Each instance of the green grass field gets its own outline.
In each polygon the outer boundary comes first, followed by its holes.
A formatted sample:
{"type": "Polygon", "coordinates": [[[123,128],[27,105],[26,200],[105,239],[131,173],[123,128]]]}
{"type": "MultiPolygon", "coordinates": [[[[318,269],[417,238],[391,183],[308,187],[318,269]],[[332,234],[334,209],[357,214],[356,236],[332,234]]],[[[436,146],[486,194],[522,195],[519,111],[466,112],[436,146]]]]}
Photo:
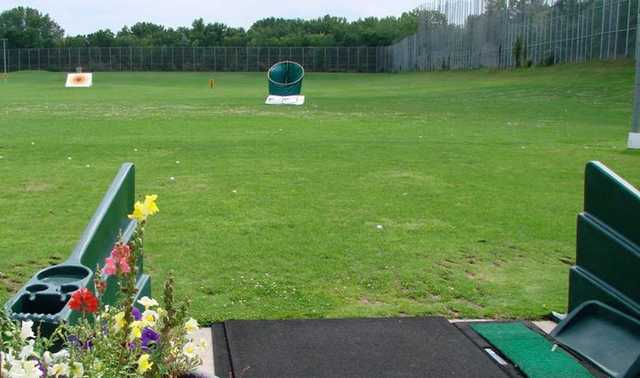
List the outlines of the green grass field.
{"type": "Polygon", "coordinates": [[[158,193],[161,211],[147,230],[148,247],[145,264],[154,279],[156,295],[168,270],[177,272],[178,294],[191,299],[194,315],[202,322],[224,319],[339,317],[363,317],[438,314],[453,317],[535,318],[566,308],[568,269],[575,257],[575,215],[581,210],[584,163],[598,159],[635,184],[640,184],[640,154],[625,150],[632,110],[633,62],[620,62],[503,72],[489,71],[407,74],[308,74],[304,83],[307,105],[299,108],[265,107],[266,78],[256,73],[96,73],[92,89],[65,90],[63,73],[27,72],[12,74],[7,83],[0,82],[0,298],[3,302],[38,269],[67,258],[121,163],[131,161],[136,163],[138,193],[158,193]],[[216,89],[207,89],[207,79],[216,79],[216,89]]]}

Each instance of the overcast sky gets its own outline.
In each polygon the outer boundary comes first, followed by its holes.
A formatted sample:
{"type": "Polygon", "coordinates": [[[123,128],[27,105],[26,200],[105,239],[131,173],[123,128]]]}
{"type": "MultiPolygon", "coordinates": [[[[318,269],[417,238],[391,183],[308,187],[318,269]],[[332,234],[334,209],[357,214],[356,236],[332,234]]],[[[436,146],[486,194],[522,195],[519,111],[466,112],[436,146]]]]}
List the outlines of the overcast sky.
{"type": "Polygon", "coordinates": [[[19,6],[30,6],[48,14],[62,26],[68,35],[86,34],[99,29],[109,28],[115,32],[119,30],[125,25],[131,25],[138,21],[147,21],[173,27],[190,25],[195,18],[202,17],[207,22],[222,22],[228,25],[248,28],[256,20],[270,16],[289,18],[315,18],[328,14],[345,17],[350,20],[370,16],[400,15],[404,11],[414,8],[417,4],[418,0],[241,0],[68,0],[0,0],[0,11],[19,6]]]}

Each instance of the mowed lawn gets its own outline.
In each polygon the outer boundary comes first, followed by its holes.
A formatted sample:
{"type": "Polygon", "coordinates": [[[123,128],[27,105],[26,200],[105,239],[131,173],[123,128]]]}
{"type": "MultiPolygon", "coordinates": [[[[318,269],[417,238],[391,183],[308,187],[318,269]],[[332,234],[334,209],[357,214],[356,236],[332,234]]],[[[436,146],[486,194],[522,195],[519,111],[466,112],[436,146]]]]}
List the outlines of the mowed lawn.
{"type": "Polygon", "coordinates": [[[4,302],[37,270],[67,258],[122,162],[136,163],[138,194],[158,193],[161,212],[148,226],[145,268],[152,276],[157,296],[167,272],[175,271],[179,296],[192,300],[192,312],[202,322],[226,319],[406,316],[433,314],[455,317],[537,318],[566,308],[568,269],[575,259],[575,222],[582,205],[584,164],[599,159],[634,184],[640,184],[640,154],[625,150],[630,125],[634,71],[632,61],[499,72],[482,71],[408,74],[308,74],[303,84],[307,102],[302,108],[263,106],[267,82],[262,73],[96,73],[92,89],[65,89],[63,73],[25,72],[11,74],[7,83],[0,83],[0,300],[4,302]],[[216,89],[206,87],[209,78],[215,79],[216,89]]]}

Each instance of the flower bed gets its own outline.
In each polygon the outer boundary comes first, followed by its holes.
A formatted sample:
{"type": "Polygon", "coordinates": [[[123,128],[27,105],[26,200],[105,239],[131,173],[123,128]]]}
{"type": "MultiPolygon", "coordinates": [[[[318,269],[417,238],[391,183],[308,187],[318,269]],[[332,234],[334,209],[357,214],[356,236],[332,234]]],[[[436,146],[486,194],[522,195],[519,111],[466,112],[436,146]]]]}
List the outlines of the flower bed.
{"type": "Polygon", "coordinates": [[[128,243],[118,241],[102,266],[98,266],[94,278],[94,291],[83,287],[72,294],[67,306],[82,315],[76,324],[63,324],[49,337],[42,337],[37,326],[32,321],[14,322],[2,313],[0,317],[0,376],[12,378],[25,377],[116,377],[155,376],[176,377],[183,376],[195,370],[202,362],[198,353],[206,347],[205,340],[195,340],[195,333],[198,329],[197,321],[187,316],[187,303],[176,303],[173,294],[173,279],[170,275],[164,286],[163,307],[153,298],[144,297],[134,303],[139,262],[144,254],[144,232],[148,219],[159,211],[156,194],[136,203],[129,217],[138,223],[135,233],[128,243]],[[110,284],[118,286],[118,304],[114,306],[103,305],[101,298],[110,284]],[[113,276],[118,280],[107,280],[113,276]]]}

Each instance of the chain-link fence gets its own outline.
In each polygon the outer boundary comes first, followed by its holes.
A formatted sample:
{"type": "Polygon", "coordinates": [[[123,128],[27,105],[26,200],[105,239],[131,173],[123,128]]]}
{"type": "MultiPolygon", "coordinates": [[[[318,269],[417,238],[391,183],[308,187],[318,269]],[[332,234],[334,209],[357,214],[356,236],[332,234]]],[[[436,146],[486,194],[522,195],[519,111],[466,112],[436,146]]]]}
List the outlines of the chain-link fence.
{"type": "Polygon", "coordinates": [[[79,67],[86,71],[265,71],[278,61],[291,60],[301,63],[308,71],[335,72],[379,72],[383,70],[387,49],[383,47],[187,47],[183,48],[161,47],[153,48],[131,47],[88,47],[84,48],[58,48],[12,49],[7,50],[7,65],[9,71],[30,70],[72,71],[79,67]]]}
{"type": "Polygon", "coordinates": [[[550,2],[538,1],[509,3],[504,1],[470,0],[433,0],[421,7],[421,20],[418,32],[389,47],[384,68],[394,71],[413,71],[453,69],[470,69],[482,67],[508,68],[523,65],[546,65],[589,61],[594,59],[607,60],[634,56],[638,6],[638,0],[579,0],[550,2]]]}
{"type": "Polygon", "coordinates": [[[264,71],[278,61],[293,60],[302,64],[308,71],[331,72],[376,72],[423,71],[457,69],[472,69],[481,67],[508,68],[524,65],[545,65],[633,57],[640,0],[430,0],[420,8],[420,19],[417,33],[390,46],[372,47],[110,47],[15,49],[7,51],[7,67],[9,71],[30,70],[73,71],[77,67],[92,71],[264,71]]]}

